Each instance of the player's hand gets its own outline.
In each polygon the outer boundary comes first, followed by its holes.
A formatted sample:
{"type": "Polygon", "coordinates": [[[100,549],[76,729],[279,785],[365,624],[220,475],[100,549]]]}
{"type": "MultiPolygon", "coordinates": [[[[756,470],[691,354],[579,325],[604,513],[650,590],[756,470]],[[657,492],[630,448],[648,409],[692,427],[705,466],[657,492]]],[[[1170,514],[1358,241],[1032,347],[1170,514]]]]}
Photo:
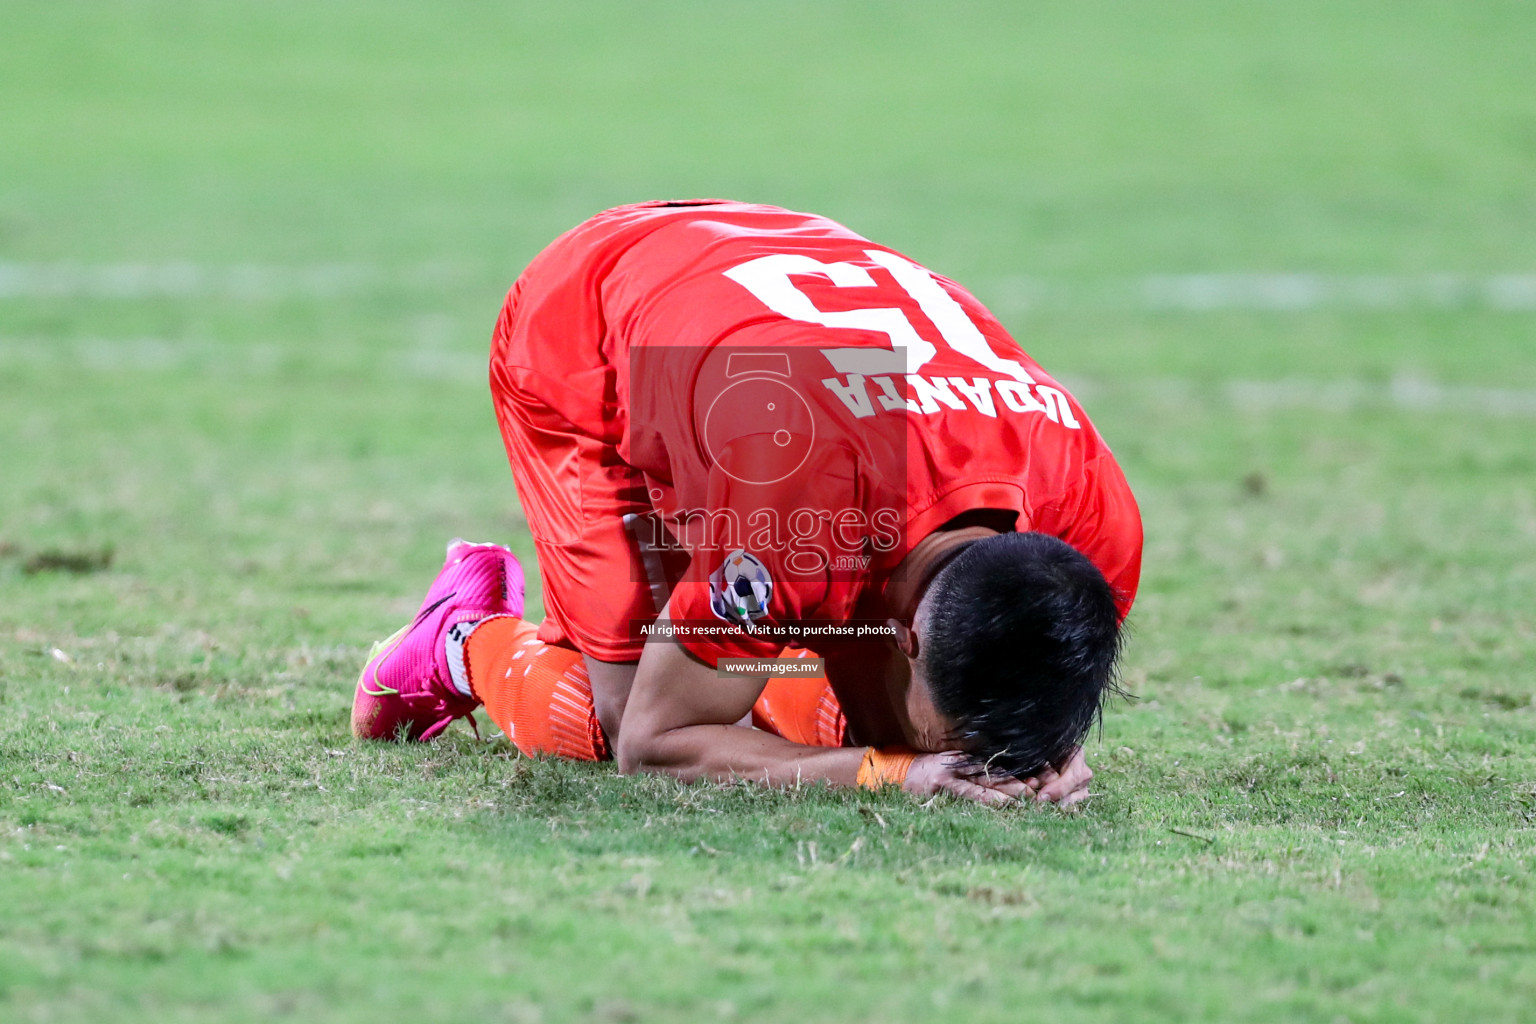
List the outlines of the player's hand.
{"type": "Polygon", "coordinates": [[[1079,803],[1090,795],[1088,787],[1093,775],[1086,762],[1083,752],[1080,747],[1068,758],[1054,768],[1048,767],[1033,777],[1024,780],[1024,785],[1035,794],[1034,799],[1044,802],[1052,802],[1063,808],[1069,808],[1079,803]]]}
{"type": "Polygon", "coordinates": [[[990,776],[966,765],[964,754],[957,750],[918,756],[911,766],[902,788],[913,795],[926,796],[944,792],[990,806],[1002,806],[1029,799],[1034,791],[1024,782],[1008,776],[990,776]]]}

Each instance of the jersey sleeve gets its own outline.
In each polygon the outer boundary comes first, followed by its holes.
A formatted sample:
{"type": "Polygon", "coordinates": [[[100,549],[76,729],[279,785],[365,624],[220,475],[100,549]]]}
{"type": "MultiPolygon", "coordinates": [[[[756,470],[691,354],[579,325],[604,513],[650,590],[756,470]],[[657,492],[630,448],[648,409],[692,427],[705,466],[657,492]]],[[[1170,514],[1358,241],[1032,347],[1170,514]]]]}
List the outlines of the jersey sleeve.
{"type": "Polygon", "coordinates": [[[1143,545],[1142,523],[1135,497],[1113,457],[1103,456],[1089,464],[1087,485],[1080,504],[1067,521],[1053,525],[1042,520],[1034,528],[1052,532],[1084,554],[1104,575],[1114,594],[1117,611],[1123,621],[1134,603],[1139,583],[1143,545]]]}
{"type": "Polygon", "coordinates": [[[862,518],[853,456],[842,445],[820,446],[792,467],[781,457],[785,447],[768,434],[736,439],[711,471],[707,516],[679,516],[677,527],[693,555],[688,572],[673,591],[669,610],[677,640],[696,657],[714,666],[723,657],[772,657],[785,647],[836,636],[848,621],[868,578],[867,537],[857,522],[862,518]]]}

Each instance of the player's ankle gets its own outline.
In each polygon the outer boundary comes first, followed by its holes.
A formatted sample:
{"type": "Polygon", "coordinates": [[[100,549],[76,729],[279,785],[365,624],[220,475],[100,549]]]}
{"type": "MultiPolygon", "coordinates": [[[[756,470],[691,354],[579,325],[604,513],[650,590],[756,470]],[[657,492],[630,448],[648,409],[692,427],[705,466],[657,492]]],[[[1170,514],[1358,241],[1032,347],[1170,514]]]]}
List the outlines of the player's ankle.
{"type": "Polygon", "coordinates": [[[472,687],[468,643],[475,630],[485,623],[497,619],[517,618],[508,614],[498,614],[475,620],[468,620],[452,624],[444,633],[444,647],[451,683],[455,690],[466,698],[480,702],[472,687]]]}

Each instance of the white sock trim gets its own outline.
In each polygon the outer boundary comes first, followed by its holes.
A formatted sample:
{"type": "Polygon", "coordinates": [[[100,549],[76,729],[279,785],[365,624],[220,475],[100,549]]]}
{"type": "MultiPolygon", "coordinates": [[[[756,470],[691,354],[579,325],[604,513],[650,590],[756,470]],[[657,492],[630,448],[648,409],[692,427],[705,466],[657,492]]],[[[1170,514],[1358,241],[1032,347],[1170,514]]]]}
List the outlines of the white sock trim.
{"type": "Polygon", "coordinates": [[[474,695],[469,682],[467,660],[467,642],[475,630],[482,624],[493,619],[513,617],[505,614],[491,615],[479,620],[468,620],[453,624],[445,633],[445,651],[452,684],[463,696],[474,699],[474,695]]]}

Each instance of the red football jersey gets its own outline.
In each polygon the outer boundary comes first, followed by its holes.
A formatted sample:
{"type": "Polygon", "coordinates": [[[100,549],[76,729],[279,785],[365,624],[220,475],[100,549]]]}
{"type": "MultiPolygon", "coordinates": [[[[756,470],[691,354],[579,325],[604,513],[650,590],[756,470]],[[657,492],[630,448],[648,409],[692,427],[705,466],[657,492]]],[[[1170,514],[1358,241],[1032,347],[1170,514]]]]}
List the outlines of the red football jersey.
{"type": "Polygon", "coordinates": [[[601,309],[569,310],[572,324],[601,316],[604,356],[615,392],[605,398],[620,459],[640,472],[673,541],[692,555],[692,569],[671,595],[672,620],[740,626],[680,639],[711,664],[723,656],[766,656],[795,640],[842,639],[826,627],[846,622],[922,537],[967,509],[1001,509],[1017,513],[1016,528],[1060,536],[1092,560],[1113,587],[1122,618],[1136,596],[1142,541],[1138,507],[1110,451],[1074,398],[1018,347],[998,321],[964,288],[826,218],[761,205],[701,201],[631,207],[601,218],[608,258],[599,264],[601,309]]]}

